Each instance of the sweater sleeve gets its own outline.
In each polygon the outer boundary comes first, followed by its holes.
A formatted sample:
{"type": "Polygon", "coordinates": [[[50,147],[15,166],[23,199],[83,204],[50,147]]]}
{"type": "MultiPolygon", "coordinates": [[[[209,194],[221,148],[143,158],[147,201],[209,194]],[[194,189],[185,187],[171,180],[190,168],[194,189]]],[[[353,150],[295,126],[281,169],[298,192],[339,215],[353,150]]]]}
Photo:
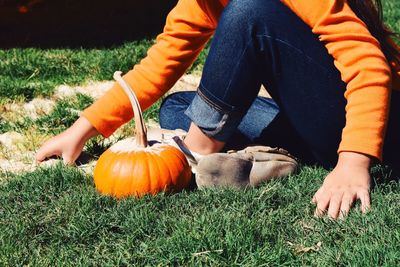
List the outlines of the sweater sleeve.
{"type": "Polygon", "coordinates": [[[342,139],[337,152],[350,151],[366,154],[382,160],[382,150],[388,115],[391,87],[391,71],[384,55],[381,51],[379,42],[370,34],[365,24],[352,11],[345,0],[280,0],[290,8],[306,23],[311,27],[313,32],[318,35],[334,59],[334,64],[340,72],[342,79],[347,85],[344,96],[347,100],[346,111],[346,124],[342,132],[342,139]]]}
{"type": "MultiPolygon", "coordinates": [[[[174,84],[184,73],[196,58],[215,30],[216,24],[208,14],[208,7],[205,0],[180,0],[176,6],[169,14],[162,34],[157,37],[156,42],[148,51],[147,56],[123,77],[133,89],[143,110],[149,107],[171,88],[174,84]]],[[[107,137],[111,135],[117,128],[131,119],[133,115],[133,111],[128,98],[116,82],[109,91],[92,105],[85,110],[82,114],[103,136],[107,137]]]]}

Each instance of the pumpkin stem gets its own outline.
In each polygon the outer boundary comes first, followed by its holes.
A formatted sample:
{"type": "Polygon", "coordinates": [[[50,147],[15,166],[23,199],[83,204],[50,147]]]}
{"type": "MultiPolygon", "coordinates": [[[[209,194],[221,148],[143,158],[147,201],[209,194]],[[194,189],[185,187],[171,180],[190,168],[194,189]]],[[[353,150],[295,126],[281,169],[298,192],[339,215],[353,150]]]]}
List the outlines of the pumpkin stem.
{"type": "Polygon", "coordinates": [[[135,125],[136,131],[136,144],[140,147],[146,147],[148,146],[147,135],[147,131],[146,127],[144,123],[143,117],[139,102],[134,92],[127,82],[121,77],[121,71],[116,71],[113,76],[114,78],[122,88],[128,96],[132,106],[134,114],[135,125]]]}

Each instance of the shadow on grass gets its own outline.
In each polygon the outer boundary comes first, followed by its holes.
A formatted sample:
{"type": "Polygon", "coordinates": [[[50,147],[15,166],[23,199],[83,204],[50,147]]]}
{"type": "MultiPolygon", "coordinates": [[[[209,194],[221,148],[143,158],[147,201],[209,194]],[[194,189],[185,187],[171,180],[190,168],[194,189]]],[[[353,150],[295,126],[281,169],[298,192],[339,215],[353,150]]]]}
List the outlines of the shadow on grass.
{"type": "Polygon", "coordinates": [[[373,176],[372,184],[372,188],[376,187],[376,186],[388,184],[392,182],[399,182],[400,180],[400,171],[389,167],[390,166],[382,165],[377,165],[372,168],[371,173],[372,178],[373,176]]]}

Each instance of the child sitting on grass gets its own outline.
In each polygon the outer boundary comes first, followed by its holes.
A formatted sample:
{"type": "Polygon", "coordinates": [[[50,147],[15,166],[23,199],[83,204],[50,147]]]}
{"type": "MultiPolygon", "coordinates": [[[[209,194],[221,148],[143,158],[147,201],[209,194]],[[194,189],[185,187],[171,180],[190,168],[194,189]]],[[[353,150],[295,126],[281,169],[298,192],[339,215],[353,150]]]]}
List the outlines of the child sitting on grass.
{"type": "MultiPolygon", "coordinates": [[[[169,96],[164,102],[160,111],[160,123],[163,128],[173,129],[180,128],[188,131],[184,144],[191,151],[204,155],[221,151],[226,144],[248,144],[255,143],[283,147],[307,164],[316,164],[332,169],[313,198],[318,216],[326,212],[332,219],[347,213],[356,199],[360,199],[363,212],[370,207],[370,167],[373,162],[383,161],[395,169],[400,167],[400,158],[395,155],[400,148],[400,86],[399,77],[400,51],[391,38],[392,34],[382,21],[380,1],[366,0],[187,0],[181,0],[168,16],[164,30],[143,60],[124,76],[135,92],[144,110],[165,94],[193,62],[208,40],[214,36],[197,93],[179,93],[169,96]],[[261,84],[265,85],[273,99],[256,97],[261,84]]],[[[131,119],[132,112],[128,98],[116,83],[105,95],[85,111],[72,127],[45,143],[36,155],[38,163],[53,155],[61,155],[66,163],[74,163],[88,139],[99,134],[108,137],[121,125],[131,119]]]]}

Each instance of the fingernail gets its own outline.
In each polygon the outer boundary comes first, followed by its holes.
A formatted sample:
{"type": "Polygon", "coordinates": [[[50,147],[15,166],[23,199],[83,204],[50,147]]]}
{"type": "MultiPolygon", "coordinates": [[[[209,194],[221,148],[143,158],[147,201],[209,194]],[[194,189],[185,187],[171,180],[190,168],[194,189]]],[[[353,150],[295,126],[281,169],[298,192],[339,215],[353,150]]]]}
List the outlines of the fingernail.
{"type": "Polygon", "coordinates": [[[321,213],[317,210],[315,210],[314,215],[314,217],[318,217],[317,218],[321,217],[321,213]]]}

